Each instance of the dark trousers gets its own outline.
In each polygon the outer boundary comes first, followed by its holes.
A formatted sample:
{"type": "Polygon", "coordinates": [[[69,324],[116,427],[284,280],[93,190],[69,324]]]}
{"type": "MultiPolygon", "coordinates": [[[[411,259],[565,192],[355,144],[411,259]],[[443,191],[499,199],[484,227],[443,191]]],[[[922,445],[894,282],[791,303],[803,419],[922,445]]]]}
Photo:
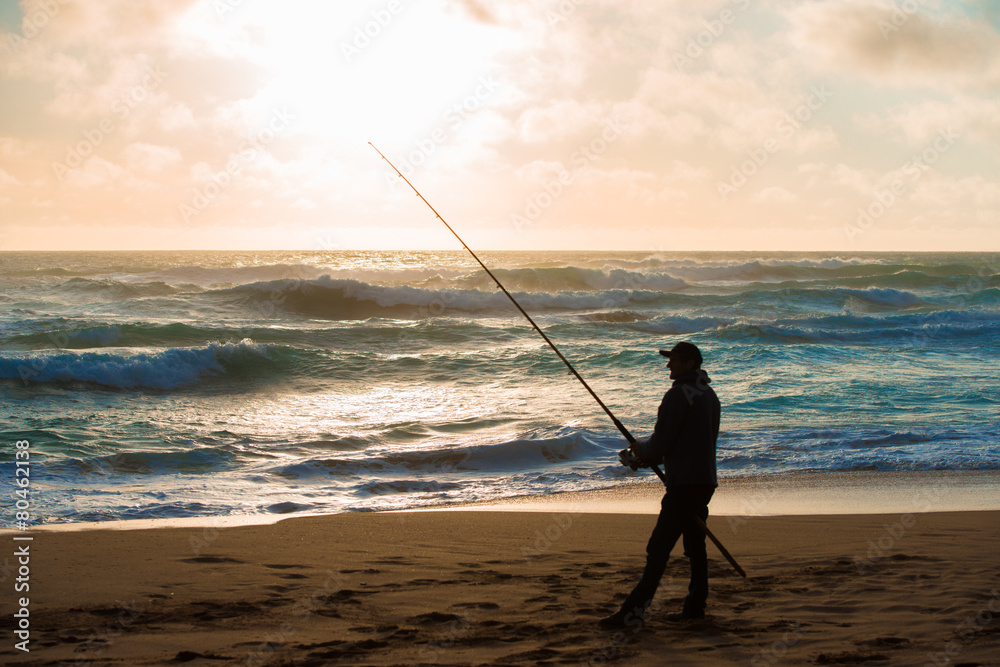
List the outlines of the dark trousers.
{"type": "Polygon", "coordinates": [[[682,536],[684,552],[690,561],[691,575],[687,598],[684,603],[684,612],[704,613],[708,594],[708,566],[704,532],[693,518],[697,516],[706,522],[708,515],[708,506],[715,489],[706,485],[678,485],[668,490],[661,503],[661,511],[647,546],[647,561],[642,577],[622,606],[622,610],[642,614],[652,600],[666,567],[670,554],[678,539],[682,536]]]}

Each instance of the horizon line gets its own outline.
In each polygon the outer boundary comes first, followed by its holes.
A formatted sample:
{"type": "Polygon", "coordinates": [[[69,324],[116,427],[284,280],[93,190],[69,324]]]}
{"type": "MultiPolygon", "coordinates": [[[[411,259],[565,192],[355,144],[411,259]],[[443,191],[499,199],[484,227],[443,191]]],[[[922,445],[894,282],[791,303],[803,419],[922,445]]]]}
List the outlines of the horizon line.
{"type": "MultiPolygon", "coordinates": [[[[938,254],[959,253],[980,254],[999,253],[1000,249],[923,250],[911,249],[851,249],[845,248],[823,249],[771,249],[763,248],[741,249],[635,249],[562,248],[558,249],[489,249],[479,248],[476,252],[525,252],[565,252],[646,253],[655,254],[687,252],[706,253],[839,253],[874,254],[910,253],[919,254],[938,254]]],[[[465,248],[340,248],[332,249],[310,248],[152,248],[132,247],[134,248],[86,249],[0,248],[0,253],[25,252],[67,252],[265,252],[462,252],[466,252],[465,248]]]]}

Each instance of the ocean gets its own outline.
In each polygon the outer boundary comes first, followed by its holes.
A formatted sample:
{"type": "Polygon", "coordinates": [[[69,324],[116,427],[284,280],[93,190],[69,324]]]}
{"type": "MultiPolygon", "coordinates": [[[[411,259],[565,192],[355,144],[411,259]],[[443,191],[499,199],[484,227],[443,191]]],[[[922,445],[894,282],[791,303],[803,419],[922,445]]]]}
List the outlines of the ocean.
{"type": "MultiPolygon", "coordinates": [[[[304,514],[390,509],[608,487],[650,477],[617,464],[624,440],[607,416],[468,254],[461,250],[443,252],[0,252],[0,475],[15,480],[15,441],[29,441],[33,523],[41,524],[135,519],[304,514]]],[[[994,253],[889,253],[481,252],[482,258],[621,421],[639,438],[649,434],[669,378],[660,349],[686,339],[698,345],[724,409],[717,458],[721,480],[788,473],[1000,470],[1000,257],[994,253]]],[[[14,500],[0,508],[3,526],[14,523],[14,500]]]]}

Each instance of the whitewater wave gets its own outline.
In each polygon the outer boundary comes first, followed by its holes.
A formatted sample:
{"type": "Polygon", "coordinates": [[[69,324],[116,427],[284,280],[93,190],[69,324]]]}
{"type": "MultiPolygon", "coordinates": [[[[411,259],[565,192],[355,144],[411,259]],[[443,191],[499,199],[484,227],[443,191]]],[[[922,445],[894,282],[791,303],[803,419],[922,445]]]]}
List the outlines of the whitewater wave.
{"type": "MultiPolygon", "coordinates": [[[[325,276],[335,279],[350,280],[384,286],[401,286],[405,285],[435,289],[444,287],[493,290],[496,286],[486,272],[478,268],[436,266],[397,268],[324,267],[299,264],[272,264],[260,266],[232,268],[185,266],[138,274],[115,274],[87,281],[93,283],[105,282],[123,285],[156,284],[221,288],[284,280],[312,280],[325,276]]],[[[601,268],[564,266],[552,267],[494,268],[493,273],[510,289],[526,291],[587,291],[625,288],[670,291],[685,288],[685,282],[662,272],[645,273],[612,266],[601,268]]]]}
{"type": "Polygon", "coordinates": [[[281,336],[282,331],[258,328],[249,333],[246,327],[198,326],[178,322],[166,324],[138,322],[128,323],[95,322],[87,325],[68,327],[69,321],[62,319],[54,321],[40,321],[30,328],[30,332],[9,335],[5,344],[37,349],[79,349],[117,347],[189,347],[208,344],[220,340],[240,340],[246,338],[257,340],[262,336],[271,341],[286,339],[292,336],[281,336]]]}
{"type": "Polygon", "coordinates": [[[823,260],[760,260],[717,262],[681,262],[674,260],[664,261],[662,267],[682,279],[709,285],[716,284],[742,283],[746,284],[758,282],[769,283],[788,281],[802,281],[833,278],[860,274],[888,272],[896,270],[890,266],[830,259],[823,260]]]}
{"type": "Polygon", "coordinates": [[[651,320],[650,316],[627,310],[615,310],[615,311],[586,314],[582,316],[583,321],[595,322],[618,323],[630,323],[651,320]]]}
{"type": "Polygon", "coordinates": [[[262,281],[286,279],[309,279],[316,278],[328,272],[320,267],[303,264],[277,263],[257,266],[235,267],[209,267],[192,265],[173,267],[140,274],[116,274],[109,277],[116,280],[145,282],[156,281],[174,285],[194,284],[203,288],[237,285],[262,281]]]}
{"type": "Polygon", "coordinates": [[[855,266],[888,264],[888,260],[856,257],[829,257],[813,259],[807,258],[788,259],[778,258],[734,258],[722,259],[692,256],[682,257],[669,257],[662,254],[655,254],[639,259],[616,258],[605,262],[604,267],[647,268],[679,268],[702,267],[726,270],[740,270],[745,267],[765,266],[833,269],[855,266]]]}
{"type": "Polygon", "coordinates": [[[527,433],[516,439],[501,442],[467,446],[403,451],[396,449],[369,452],[365,455],[350,455],[333,458],[322,456],[272,467],[268,472],[283,477],[297,479],[313,479],[323,477],[346,477],[376,473],[380,475],[424,473],[439,476],[444,474],[492,473],[538,470],[573,462],[580,462],[609,456],[618,443],[609,438],[607,442],[585,431],[568,426],[540,432],[527,433]]]}
{"type": "Polygon", "coordinates": [[[914,308],[923,305],[924,301],[916,295],[910,292],[894,289],[880,288],[869,288],[871,289],[859,290],[848,289],[839,291],[851,298],[851,305],[857,305],[860,301],[870,306],[885,307],[896,309],[914,308]]]}
{"type": "Polygon", "coordinates": [[[136,282],[125,282],[108,278],[99,279],[79,277],[75,277],[56,286],[52,291],[55,295],[64,296],[70,295],[75,298],[110,300],[120,300],[147,297],[168,296],[191,290],[200,291],[198,287],[189,285],[185,286],[174,286],[162,281],[136,282]]]}
{"type": "Polygon", "coordinates": [[[673,316],[657,317],[633,326],[637,330],[660,335],[679,335],[713,331],[730,325],[735,322],[735,318],[728,318],[707,316],[699,317],[673,316]]]}
{"type": "Polygon", "coordinates": [[[0,378],[23,380],[26,384],[33,382],[82,382],[123,389],[142,388],[168,390],[191,385],[205,378],[221,376],[240,369],[241,365],[256,366],[263,360],[269,360],[269,348],[246,339],[239,342],[213,343],[203,347],[173,348],[160,351],[134,351],[128,350],[97,352],[38,352],[0,355],[0,378]]]}
{"type": "MultiPolygon", "coordinates": [[[[679,291],[687,287],[687,283],[666,273],[641,272],[611,267],[602,269],[567,266],[509,269],[493,269],[493,273],[506,288],[528,292],[566,292],[622,290],[641,290],[667,292],[679,291]]],[[[483,271],[479,270],[454,279],[461,287],[487,290],[495,288],[495,282],[483,271]]]]}
{"type": "Polygon", "coordinates": [[[639,269],[660,269],[689,284],[706,285],[741,285],[786,283],[790,285],[807,286],[811,284],[827,287],[880,287],[906,289],[953,289],[974,290],[986,287],[1000,286],[1000,276],[994,267],[955,263],[898,263],[883,259],[826,259],[818,260],[798,259],[794,260],[768,259],[717,261],[680,260],[674,259],[654,260],[648,259],[631,264],[628,268],[639,269]]]}
{"type": "Polygon", "coordinates": [[[932,341],[954,341],[958,339],[981,339],[985,342],[995,339],[1000,329],[1000,313],[993,311],[944,311],[929,313],[890,315],[838,315],[822,317],[782,318],[770,321],[740,321],[720,326],[716,333],[721,339],[762,344],[878,344],[908,347],[918,347],[932,341]]]}
{"type": "MultiPolygon", "coordinates": [[[[211,292],[213,296],[231,298],[250,310],[262,314],[286,312],[326,319],[364,319],[378,317],[409,319],[445,315],[452,311],[471,314],[506,316],[517,313],[505,295],[494,290],[489,292],[476,289],[429,289],[404,286],[387,287],[349,279],[334,279],[327,275],[316,279],[267,281],[211,292]]],[[[564,292],[518,292],[513,294],[522,306],[533,311],[556,310],[587,310],[656,304],[662,293],[655,290],[619,290],[564,292]]]]}
{"type": "Polygon", "coordinates": [[[777,472],[833,471],[842,472],[865,471],[976,470],[998,469],[995,453],[983,445],[998,426],[994,423],[963,428],[891,429],[856,427],[823,430],[799,429],[766,432],[748,431],[720,445],[719,470],[737,474],[763,466],[777,472]]]}

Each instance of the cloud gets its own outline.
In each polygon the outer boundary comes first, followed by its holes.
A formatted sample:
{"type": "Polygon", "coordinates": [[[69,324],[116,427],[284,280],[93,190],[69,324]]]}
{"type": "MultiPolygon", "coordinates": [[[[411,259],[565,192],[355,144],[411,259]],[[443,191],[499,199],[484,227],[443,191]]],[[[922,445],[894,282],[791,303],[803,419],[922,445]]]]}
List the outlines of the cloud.
{"type": "Polygon", "coordinates": [[[308,211],[309,210],[313,210],[317,208],[316,203],[309,199],[305,198],[300,198],[291,204],[291,207],[294,208],[308,211]]]}
{"type": "Polygon", "coordinates": [[[949,99],[930,99],[906,102],[881,110],[859,114],[854,118],[858,126],[875,135],[898,137],[912,146],[921,145],[933,140],[941,131],[951,128],[963,137],[983,141],[1000,141],[1000,99],[975,97],[970,95],[961,94],[949,99]]]}
{"type": "Polygon", "coordinates": [[[147,54],[133,54],[114,57],[101,72],[90,76],[57,78],[55,82],[56,95],[47,105],[45,110],[54,116],[73,119],[88,119],[116,113],[119,108],[134,109],[139,106],[159,106],[165,103],[166,96],[157,92],[167,75],[147,54]]]}
{"type": "Polygon", "coordinates": [[[950,89],[991,90],[1000,82],[1000,36],[992,26],[965,17],[935,11],[922,3],[912,3],[918,8],[914,11],[901,9],[898,5],[870,0],[843,0],[838,2],[809,2],[800,4],[788,13],[791,43],[805,56],[826,70],[844,76],[846,65],[857,74],[874,81],[900,86],[934,86],[950,89]]]}
{"type": "Polygon", "coordinates": [[[707,181],[710,174],[709,170],[704,167],[698,167],[676,159],[671,161],[670,168],[665,171],[665,176],[675,182],[682,182],[686,183],[707,181]]]}
{"type": "Polygon", "coordinates": [[[159,2],[123,0],[106,0],[99,2],[84,0],[23,0],[23,19],[20,33],[0,34],[4,42],[10,45],[12,58],[4,59],[4,70],[9,75],[23,76],[44,80],[57,75],[62,82],[98,83],[87,78],[102,71],[89,65],[104,65],[103,59],[117,54],[169,52],[177,45],[172,33],[176,20],[195,4],[198,0],[163,0],[159,2]]]}
{"type": "MultiPolygon", "coordinates": [[[[310,223],[334,230],[347,219],[377,244],[411,212],[412,195],[364,143],[371,138],[435,201],[447,192],[447,216],[482,225],[522,208],[526,191],[538,191],[565,172],[573,177],[533,232],[554,244],[591,238],[636,239],[662,226],[666,209],[673,224],[698,230],[699,238],[734,244],[728,233],[755,224],[798,230],[779,244],[825,238],[902,171],[902,164],[934,141],[940,128],[953,128],[962,138],[902,193],[892,219],[922,214],[995,226],[1000,214],[995,191],[1000,161],[988,143],[1000,140],[997,24],[985,18],[996,3],[950,5],[938,0],[914,0],[921,8],[890,30],[895,0],[652,2],[636,0],[504,0],[427,0],[416,12],[405,8],[348,64],[338,43],[371,19],[371,7],[339,2],[242,3],[220,16],[215,0],[54,0],[60,12],[9,57],[0,58],[0,99],[9,101],[0,120],[0,186],[13,224],[44,229],[63,219],[99,230],[109,217],[169,226],[183,204],[235,163],[228,187],[199,212],[189,243],[219,238],[215,224],[266,229],[287,212],[295,219],[275,234],[285,244],[310,223]],[[719,199],[717,184],[754,156],[756,166],[741,192],[745,215],[719,199]],[[247,137],[261,137],[274,111],[286,107],[294,120],[253,151],[245,150],[247,137]],[[582,166],[574,156],[601,136],[608,118],[623,128],[582,166]],[[59,183],[52,164],[72,153],[76,167],[59,183]],[[148,67],[163,69],[163,81],[141,90],[148,67]],[[693,44],[702,50],[682,67],[674,57],[693,44]],[[816,86],[829,86],[830,102],[817,103],[816,86]],[[722,10],[736,18],[718,29],[722,10]]],[[[503,248],[510,238],[508,228],[492,237],[503,248]]]]}
{"type": "Polygon", "coordinates": [[[178,102],[161,109],[159,116],[159,124],[160,128],[166,131],[171,131],[196,128],[197,124],[191,110],[187,105],[178,102]]]}
{"type": "Polygon", "coordinates": [[[134,185],[135,181],[128,177],[126,170],[116,164],[99,157],[91,157],[85,161],[81,167],[71,170],[63,180],[63,184],[68,187],[84,190],[107,187],[118,183],[124,185],[134,185]]]}
{"type": "Polygon", "coordinates": [[[850,195],[870,195],[880,182],[889,177],[886,173],[872,168],[857,167],[841,162],[835,164],[819,163],[809,163],[801,164],[798,168],[799,173],[806,174],[809,187],[827,189],[848,190],[850,195]]]}
{"type": "Polygon", "coordinates": [[[550,181],[557,180],[568,180],[569,176],[569,172],[562,162],[552,161],[536,160],[521,166],[514,170],[513,174],[518,182],[532,186],[539,186],[550,181]]]}
{"type": "Polygon", "coordinates": [[[758,147],[768,140],[779,141],[797,151],[827,148],[838,144],[836,132],[829,126],[816,127],[819,116],[830,99],[838,96],[824,84],[790,80],[779,86],[751,75],[732,76],[722,72],[682,73],[664,69],[651,68],[646,71],[633,102],[618,106],[636,118],[647,131],[665,135],[673,141],[689,140],[694,137],[704,137],[711,145],[736,152],[758,147]]]}
{"type": "MultiPolygon", "coordinates": [[[[1000,183],[978,176],[962,178],[955,178],[933,173],[915,183],[911,198],[912,202],[926,209],[938,209],[945,210],[954,209],[956,203],[969,202],[978,207],[989,207],[994,209],[1000,205],[1000,183]]],[[[994,216],[993,223],[997,222],[994,216]]]]}
{"type": "Polygon", "coordinates": [[[156,2],[125,0],[107,0],[97,3],[81,0],[25,0],[25,17],[30,16],[37,8],[40,12],[54,4],[60,5],[50,22],[38,37],[53,47],[65,48],[100,44],[106,51],[113,52],[165,47],[169,44],[171,28],[178,17],[195,5],[198,0],[163,0],[156,2]]]}
{"type": "Polygon", "coordinates": [[[489,7],[482,3],[476,0],[458,0],[457,5],[476,21],[480,23],[494,25],[498,23],[498,20],[489,7]]]}
{"type": "Polygon", "coordinates": [[[638,100],[632,100],[614,105],[611,116],[620,119],[629,129],[629,134],[636,137],[646,137],[655,136],[659,141],[671,143],[686,144],[709,136],[712,130],[707,120],[701,115],[688,111],[678,111],[672,112],[663,110],[638,100]]]}
{"type": "Polygon", "coordinates": [[[177,164],[182,160],[181,152],[176,148],[171,146],[161,146],[140,142],[129,144],[121,153],[129,169],[135,171],[161,171],[167,167],[177,164]]]}
{"type": "Polygon", "coordinates": [[[0,167],[0,187],[19,186],[21,185],[20,181],[12,176],[0,167]]]}
{"type": "Polygon", "coordinates": [[[517,128],[521,139],[527,143],[556,142],[581,133],[599,125],[607,115],[607,109],[604,105],[596,103],[581,103],[571,99],[555,101],[544,107],[533,107],[522,112],[517,122],[517,128]]]}
{"type": "Polygon", "coordinates": [[[780,204],[791,203],[797,201],[798,197],[784,188],[776,186],[771,186],[761,190],[750,198],[750,202],[761,203],[775,203],[780,204]]]}
{"type": "Polygon", "coordinates": [[[9,137],[0,136],[0,155],[7,157],[20,157],[28,155],[32,148],[23,140],[13,137],[9,137]]]}

